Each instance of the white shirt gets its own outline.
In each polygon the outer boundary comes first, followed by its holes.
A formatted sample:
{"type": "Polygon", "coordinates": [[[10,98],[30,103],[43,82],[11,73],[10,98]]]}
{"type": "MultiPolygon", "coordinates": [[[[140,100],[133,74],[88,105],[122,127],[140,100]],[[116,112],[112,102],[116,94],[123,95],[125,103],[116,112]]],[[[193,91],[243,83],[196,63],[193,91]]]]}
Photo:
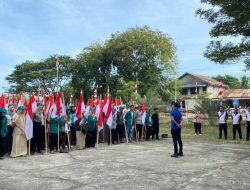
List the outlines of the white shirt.
{"type": "Polygon", "coordinates": [[[219,119],[219,124],[225,124],[226,123],[226,119],[224,118],[226,118],[226,114],[228,113],[224,112],[218,112],[218,117],[219,117],[218,121],[219,119]]]}
{"type": "Polygon", "coordinates": [[[247,121],[250,121],[250,112],[248,111],[246,111],[246,115],[247,121]]]}
{"type": "Polygon", "coordinates": [[[239,120],[241,115],[240,113],[236,114],[233,113],[232,116],[233,120],[233,124],[239,124],[239,120]]]}

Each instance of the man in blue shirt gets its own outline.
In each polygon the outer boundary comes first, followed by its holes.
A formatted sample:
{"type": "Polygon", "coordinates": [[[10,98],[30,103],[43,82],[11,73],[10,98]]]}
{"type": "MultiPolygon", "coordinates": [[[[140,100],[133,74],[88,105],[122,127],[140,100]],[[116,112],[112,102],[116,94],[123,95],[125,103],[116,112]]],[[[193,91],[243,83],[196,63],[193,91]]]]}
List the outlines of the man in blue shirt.
{"type": "Polygon", "coordinates": [[[173,141],[174,149],[174,154],[170,156],[173,157],[177,158],[179,156],[183,156],[183,146],[181,138],[182,119],[182,115],[178,108],[179,108],[179,104],[175,102],[173,103],[172,104],[172,108],[173,108],[170,113],[171,121],[171,132],[173,141]],[[178,150],[178,143],[179,145],[179,153],[178,150]]]}

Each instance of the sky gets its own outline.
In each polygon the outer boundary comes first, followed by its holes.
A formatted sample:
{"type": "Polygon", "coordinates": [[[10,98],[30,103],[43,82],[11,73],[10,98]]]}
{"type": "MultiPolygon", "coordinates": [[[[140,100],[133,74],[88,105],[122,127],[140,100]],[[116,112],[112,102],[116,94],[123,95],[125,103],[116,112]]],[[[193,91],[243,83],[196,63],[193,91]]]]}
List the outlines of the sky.
{"type": "Polygon", "coordinates": [[[172,38],[177,49],[178,65],[177,75],[181,75],[185,72],[191,72],[202,75],[211,76],[230,74],[236,77],[243,74],[244,64],[240,63],[222,66],[214,63],[202,56],[211,39],[209,33],[212,25],[201,19],[195,16],[195,10],[203,6],[199,0],[94,0],[0,0],[0,88],[4,89],[9,86],[5,79],[14,69],[15,65],[20,64],[27,60],[39,61],[53,55],[58,54],[69,55],[74,57],[81,52],[83,48],[94,42],[103,42],[111,37],[112,33],[125,31],[129,28],[137,26],[142,26],[146,25],[153,29],[159,30],[167,34],[172,38]]]}

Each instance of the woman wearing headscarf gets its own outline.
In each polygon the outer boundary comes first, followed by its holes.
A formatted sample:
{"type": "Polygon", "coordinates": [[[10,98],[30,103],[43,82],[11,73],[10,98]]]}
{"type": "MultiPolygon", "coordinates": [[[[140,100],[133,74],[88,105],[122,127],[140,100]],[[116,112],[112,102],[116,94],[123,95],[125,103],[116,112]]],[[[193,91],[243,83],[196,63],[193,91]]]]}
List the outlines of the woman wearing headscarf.
{"type": "Polygon", "coordinates": [[[15,107],[11,104],[9,104],[8,107],[8,111],[6,115],[7,121],[8,134],[6,138],[6,141],[5,152],[10,154],[11,153],[12,143],[13,137],[12,135],[13,131],[12,120],[15,113],[15,107]]]}
{"type": "Polygon", "coordinates": [[[8,135],[7,121],[6,114],[6,110],[2,108],[0,108],[0,159],[2,159],[5,153],[5,147],[6,143],[5,143],[7,135],[8,135]]]}
{"type": "Polygon", "coordinates": [[[95,147],[97,134],[96,135],[97,131],[97,118],[94,112],[95,108],[91,108],[90,111],[89,115],[88,116],[88,124],[87,129],[86,142],[86,146],[87,148],[94,147],[95,147]]]}
{"type": "Polygon", "coordinates": [[[25,135],[25,115],[24,113],[25,109],[23,106],[19,106],[17,109],[17,113],[13,116],[13,128],[14,126],[13,133],[13,138],[12,149],[10,157],[14,157],[23,156],[27,155],[27,141],[25,135]]]}

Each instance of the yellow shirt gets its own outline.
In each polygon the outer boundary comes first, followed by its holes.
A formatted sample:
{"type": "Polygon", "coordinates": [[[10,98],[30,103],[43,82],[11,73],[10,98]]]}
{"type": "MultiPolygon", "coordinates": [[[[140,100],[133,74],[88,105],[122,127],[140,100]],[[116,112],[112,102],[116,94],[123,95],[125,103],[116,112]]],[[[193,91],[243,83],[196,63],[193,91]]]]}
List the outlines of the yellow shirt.
{"type": "Polygon", "coordinates": [[[25,128],[25,115],[23,114],[24,115],[16,113],[13,117],[13,122],[15,123],[15,127],[13,132],[17,134],[24,134],[25,128]]]}

